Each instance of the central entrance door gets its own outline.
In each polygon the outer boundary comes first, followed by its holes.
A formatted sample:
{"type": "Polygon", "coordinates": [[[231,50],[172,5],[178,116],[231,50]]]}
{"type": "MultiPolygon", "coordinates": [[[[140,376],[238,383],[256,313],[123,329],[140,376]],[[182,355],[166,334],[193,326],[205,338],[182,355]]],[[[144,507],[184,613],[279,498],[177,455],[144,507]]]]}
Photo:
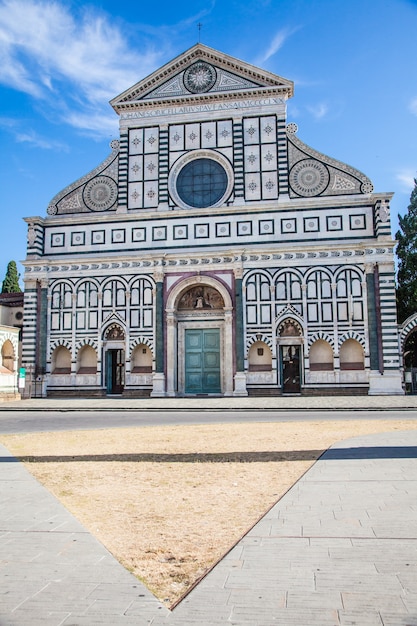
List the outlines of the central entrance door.
{"type": "Polygon", "coordinates": [[[209,329],[185,329],[185,393],[190,394],[200,394],[221,393],[220,355],[220,328],[211,328],[209,329]]]}
{"type": "Polygon", "coordinates": [[[124,386],[125,358],[125,352],[121,349],[110,349],[106,351],[106,389],[108,394],[122,394],[124,386]]]}

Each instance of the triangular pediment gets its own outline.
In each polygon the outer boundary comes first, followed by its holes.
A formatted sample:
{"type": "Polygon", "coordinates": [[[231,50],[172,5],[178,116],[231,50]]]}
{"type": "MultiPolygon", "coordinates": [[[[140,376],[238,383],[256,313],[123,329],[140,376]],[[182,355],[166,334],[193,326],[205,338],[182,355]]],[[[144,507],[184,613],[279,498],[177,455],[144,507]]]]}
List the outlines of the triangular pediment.
{"type": "Polygon", "coordinates": [[[231,97],[244,94],[265,95],[278,94],[285,97],[291,97],[293,93],[293,82],[229,56],[201,44],[197,44],[130,88],[112,100],[111,104],[117,112],[142,106],[158,105],[169,101],[184,102],[231,97]]]}

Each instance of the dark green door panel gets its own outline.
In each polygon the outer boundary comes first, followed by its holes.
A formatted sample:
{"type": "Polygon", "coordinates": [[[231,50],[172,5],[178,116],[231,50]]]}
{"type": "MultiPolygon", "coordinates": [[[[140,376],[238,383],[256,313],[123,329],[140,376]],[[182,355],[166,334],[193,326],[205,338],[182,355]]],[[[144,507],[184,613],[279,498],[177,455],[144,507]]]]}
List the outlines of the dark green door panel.
{"type": "Polygon", "coordinates": [[[185,393],[221,393],[220,368],[220,330],[215,328],[213,329],[185,329],[185,393]]]}

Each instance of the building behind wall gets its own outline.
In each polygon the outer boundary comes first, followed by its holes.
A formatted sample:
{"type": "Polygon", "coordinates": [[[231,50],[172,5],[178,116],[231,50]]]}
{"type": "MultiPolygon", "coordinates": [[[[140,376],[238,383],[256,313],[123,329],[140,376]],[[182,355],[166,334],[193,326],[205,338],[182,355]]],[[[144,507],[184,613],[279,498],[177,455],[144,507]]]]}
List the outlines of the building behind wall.
{"type": "Polygon", "coordinates": [[[23,324],[23,293],[5,293],[0,295],[0,401],[16,400],[20,399],[20,395],[18,387],[18,377],[21,358],[21,332],[23,324]]]}
{"type": "Polygon", "coordinates": [[[24,364],[33,366],[43,382],[43,394],[158,396],[312,393],[402,393],[396,320],[393,249],[390,227],[390,193],[374,193],[370,180],[358,170],[314,150],[298,139],[296,124],[286,122],[286,102],[293,94],[293,83],[200,44],[196,45],[110,102],[120,119],[120,139],[111,142],[111,154],[98,167],[57,194],[48,206],[46,217],[28,217],[28,244],[25,268],[24,364]]]}

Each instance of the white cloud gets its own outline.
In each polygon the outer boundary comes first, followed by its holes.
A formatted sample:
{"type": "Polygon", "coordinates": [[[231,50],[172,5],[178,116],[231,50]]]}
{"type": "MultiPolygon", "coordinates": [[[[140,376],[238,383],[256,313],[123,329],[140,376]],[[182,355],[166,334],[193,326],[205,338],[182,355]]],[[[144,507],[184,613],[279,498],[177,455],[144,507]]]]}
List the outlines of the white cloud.
{"type": "Polygon", "coordinates": [[[411,112],[413,114],[417,116],[417,97],[411,101],[409,105],[409,109],[411,112]]]}
{"type": "Polygon", "coordinates": [[[58,151],[68,151],[68,147],[64,144],[60,142],[44,138],[38,135],[35,131],[31,130],[27,130],[24,132],[15,132],[16,140],[20,143],[26,143],[30,144],[34,147],[44,149],[58,151]]]}
{"type": "MultiPolygon", "coordinates": [[[[94,109],[107,106],[107,101],[138,81],[142,77],[148,75],[160,61],[162,49],[156,51],[140,40],[140,53],[131,48],[120,27],[111,22],[105,14],[95,9],[84,9],[77,15],[71,13],[67,5],[51,0],[0,0],[0,83],[43,100],[43,107],[49,103],[55,114],[62,106],[74,110],[94,109]]],[[[83,117],[88,128],[96,129],[92,114],[83,117]]],[[[76,115],[69,115],[65,117],[70,124],[72,119],[81,119],[76,115]]],[[[98,110],[99,117],[104,113],[98,110]]]]}
{"type": "Polygon", "coordinates": [[[298,31],[300,27],[288,28],[290,27],[286,27],[281,29],[276,33],[265,52],[256,63],[261,64],[266,62],[266,61],[278,52],[278,50],[282,48],[289,37],[293,34],[298,31]]]}
{"type": "Polygon", "coordinates": [[[59,151],[67,151],[69,147],[65,144],[55,140],[43,137],[28,126],[26,121],[5,117],[0,117],[0,128],[8,132],[13,135],[18,143],[27,143],[38,148],[59,151]]]}
{"type": "Polygon", "coordinates": [[[118,116],[111,110],[109,105],[109,115],[99,113],[95,114],[90,114],[83,112],[69,112],[65,117],[66,122],[72,126],[81,130],[89,130],[88,135],[93,136],[97,133],[100,137],[107,136],[113,138],[118,137],[118,116]]]}
{"type": "Polygon", "coordinates": [[[402,191],[411,193],[415,185],[414,180],[417,176],[417,168],[413,170],[409,168],[396,173],[396,178],[401,184],[402,191]]]}
{"type": "Polygon", "coordinates": [[[317,120],[323,119],[328,113],[329,112],[329,108],[327,104],[325,103],[319,103],[313,106],[307,106],[307,109],[312,116],[317,120]]]}

